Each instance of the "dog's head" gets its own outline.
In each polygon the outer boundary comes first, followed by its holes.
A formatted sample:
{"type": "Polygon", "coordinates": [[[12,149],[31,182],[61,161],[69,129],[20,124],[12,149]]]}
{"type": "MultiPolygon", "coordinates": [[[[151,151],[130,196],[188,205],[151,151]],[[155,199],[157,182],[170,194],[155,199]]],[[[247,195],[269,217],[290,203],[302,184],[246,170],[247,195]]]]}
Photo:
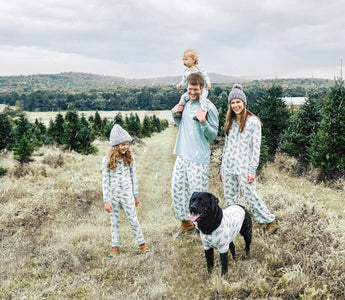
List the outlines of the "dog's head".
{"type": "Polygon", "coordinates": [[[189,209],[191,214],[190,219],[192,221],[198,222],[198,220],[200,220],[208,215],[213,214],[219,210],[219,201],[213,194],[206,192],[194,192],[190,200],[189,209]]]}

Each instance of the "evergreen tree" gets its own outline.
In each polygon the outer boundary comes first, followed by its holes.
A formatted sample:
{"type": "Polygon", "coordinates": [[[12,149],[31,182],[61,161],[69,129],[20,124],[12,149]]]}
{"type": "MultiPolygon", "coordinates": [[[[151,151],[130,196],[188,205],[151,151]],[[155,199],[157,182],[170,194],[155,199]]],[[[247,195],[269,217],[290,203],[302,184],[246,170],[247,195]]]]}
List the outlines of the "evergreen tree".
{"type": "Polygon", "coordinates": [[[289,116],[289,112],[286,107],[282,100],[283,90],[281,86],[273,84],[273,86],[266,91],[264,96],[255,104],[253,108],[253,112],[258,116],[263,124],[262,134],[265,138],[268,148],[268,153],[270,156],[274,156],[283,133],[286,129],[288,125],[289,116]]]}
{"type": "Polygon", "coordinates": [[[25,134],[24,134],[18,141],[14,149],[14,158],[18,160],[22,163],[29,161],[30,157],[34,150],[34,147],[30,137],[29,139],[25,134]]]}
{"type": "Polygon", "coordinates": [[[12,149],[14,143],[13,134],[13,128],[10,120],[7,114],[3,113],[1,113],[0,116],[0,151],[7,148],[8,149],[12,149]]]}
{"type": "Polygon", "coordinates": [[[143,122],[142,130],[142,134],[147,137],[150,137],[153,130],[152,130],[151,126],[151,122],[149,117],[145,115],[143,122]]]}
{"type": "Polygon", "coordinates": [[[27,119],[24,114],[21,114],[19,118],[15,122],[15,139],[14,154],[14,158],[20,161],[20,162],[24,162],[28,161],[31,155],[34,150],[35,145],[38,145],[37,140],[32,133],[31,125],[27,119]]]}
{"type": "Polygon", "coordinates": [[[93,124],[92,128],[94,132],[97,136],[100,136],[102,131],[102,120],[98,112],[99,111],[96,111],[93,124]]]}
{"type": "Polygon", "coordinates": [[[224,134],[224,127],[226,119],[227,112],[229,108],[228,99],[226,92],[222,92],[220,96],[221,102],[221,106],[219,110],[219,123],[218,132],[218,136],[223,136],[224,134]]]}
{"type": "Polygon", "coordinates": [[[291,120],[288,128],[285,132],[282,138],[282,142],[279,146],[280,149],[288,154],[301,159],[304,161],[308,161],[308,155],[307,148],[309,148],[311,144],[311,135],[317,131],[320,123],[321,119],[320,109],[315,98],[315,94],[312,89],[305,103],[301,105],[295,114],[291,116],[291,120]]]}
{"type": "MultiPolygon", "coordinates": [[[[119,113],[115,116],[114,120],[114,124],[117,124],[121,126],[122,127],[124,127],[124,123],[125,123],[123,119],[121,114],[119,113]]],[[[126,119],[127,121],[127,116],[126,119]]]]}
{"type": "Polygon", "coordinates": [[[78,133],[77,136],[78,142],[77,140],[78,147],[77,151],[83,154],[89,154],[97,152],[97,148],[92,145],[92,141],[94,140],[94,135],[90,126],[90,125],[83,114],[80,120],[80,128],[78,133]]]}
{"type": "Polygon", "coordinates": [[[315,166],[324,170],[327,174],[344,172],[345,168],[345,92],[344,83],[342,79],[335,81],[335,86],[331,88],[329,93],[325,98],[322,104],[321,113],[322,118],[319,130],[311,136],[311,145],[308,149],[309,157],[310,162],[315,166]]]}
{"type": "Polygon", "coordinates": [[[68,145],[70,149],[77,151],[79,151],[78,150],[80,146],[80,140],[78,136],[81,130],[81,126],[79,118],[77,111],[73,109],[74,110],[69,110],[66,114],[64,124],[64,136],[63,141],[64,139],[64,144],[68,145]]]}
{"type": "Polygon", "coordinates": [[[159,119],[160,118],[157,118],[155,114],[154,116],[153,114],[151,122],[152,124],[152,130],[157,132],[161,132],[161,123],[159,119]]]}

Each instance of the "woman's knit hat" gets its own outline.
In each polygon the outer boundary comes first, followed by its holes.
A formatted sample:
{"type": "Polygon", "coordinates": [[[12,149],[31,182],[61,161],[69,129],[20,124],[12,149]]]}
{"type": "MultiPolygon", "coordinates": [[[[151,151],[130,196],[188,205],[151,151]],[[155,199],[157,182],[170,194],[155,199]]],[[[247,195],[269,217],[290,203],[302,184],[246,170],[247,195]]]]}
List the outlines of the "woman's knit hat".
{"type": "Polygon", "coordinates": [[[239,84],[234,84],[232,88],[232,91],[229,93],[228,102],[230,105],[231,100],[235,99],[239,99],[243,101],[245,105],[247,104],[246,95],[244,94],[242,86],[239,84]]]}
{"type": "Polygon", "coordinates": [[[110,140],[109,145],[111,146],[115,146],[121,144],[125,142],[131,142],[132,140],[132,139],[128,132],[119,125],[117,124],[115,124],[112,129],[110,135],[110,140]]]}

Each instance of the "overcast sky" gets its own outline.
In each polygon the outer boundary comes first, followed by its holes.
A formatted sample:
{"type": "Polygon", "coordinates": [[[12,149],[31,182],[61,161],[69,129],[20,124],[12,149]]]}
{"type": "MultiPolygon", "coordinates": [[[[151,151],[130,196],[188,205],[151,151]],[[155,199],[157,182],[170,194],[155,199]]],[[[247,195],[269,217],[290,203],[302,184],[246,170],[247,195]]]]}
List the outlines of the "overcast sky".
{"type": "Polygon", "coordinates": [[[195,49],[199,55],[199,65],[209,73],[217,73],[235,76],[257,76],[268,78],[287,78],[296,77],[333,78],[340,75],[341,58],[345,61],[345,4],[343,0],[201,0],[21,0],[0,1],[0,76],[26,74],[48,74],[64,72],[84,72],[105,75],[112,75],[130,78],[144,78],[174,75],[182,75],[184,69],[181,58],[183,51],[189,48],[195,49]]]}

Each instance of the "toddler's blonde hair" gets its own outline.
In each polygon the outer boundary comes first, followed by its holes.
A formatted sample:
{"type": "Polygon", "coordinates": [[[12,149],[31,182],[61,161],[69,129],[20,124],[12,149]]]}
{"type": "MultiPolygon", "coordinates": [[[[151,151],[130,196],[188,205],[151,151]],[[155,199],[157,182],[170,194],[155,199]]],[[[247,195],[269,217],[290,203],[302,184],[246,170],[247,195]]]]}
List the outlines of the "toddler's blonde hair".
{"type": "Polygon", "coordinates": [[[187,49],[185,52],[184,50],[183,57],[188,57],[192,58],[196,66],[199,62],[198,59],[198,55],[196,51],[193,49],[187,49]]]}

